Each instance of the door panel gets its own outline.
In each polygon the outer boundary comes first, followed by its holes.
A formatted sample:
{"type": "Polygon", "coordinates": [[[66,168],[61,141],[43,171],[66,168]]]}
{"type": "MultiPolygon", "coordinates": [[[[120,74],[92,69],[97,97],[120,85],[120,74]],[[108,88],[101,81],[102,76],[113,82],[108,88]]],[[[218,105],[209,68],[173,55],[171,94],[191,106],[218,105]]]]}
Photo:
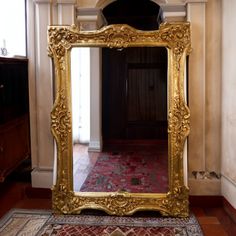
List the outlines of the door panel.
{"type": "Polygon", "coordinates": [[[103,139],[167,139],[167,52],[165,48],[129,48],[121,50],[107,48],[103,50],[103,70],[102,101],[102,115],[103,139]]]}
{"type": "Polygon", "coordinates": [[[127,138],[132,139],[147,139],[166,138],[166,130],[162,130],[166,125],[167,102],[166,99],[166,82],[160,79],[161,77],[161,68],[151,68],[145,69],[139,68],[133,69],[133,68],[128,70],[127,108],[127,138]]]}

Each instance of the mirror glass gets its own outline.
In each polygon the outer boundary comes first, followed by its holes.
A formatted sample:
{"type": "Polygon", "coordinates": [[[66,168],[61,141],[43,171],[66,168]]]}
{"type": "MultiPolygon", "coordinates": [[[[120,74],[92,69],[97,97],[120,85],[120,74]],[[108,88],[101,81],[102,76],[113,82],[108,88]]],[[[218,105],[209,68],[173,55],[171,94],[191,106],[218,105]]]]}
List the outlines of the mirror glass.
{"type": "Polygon", "coordinates": [[[169,188],[168,175],[168,145],[167,122],[168,101],[167,84],[168,53],[166,47],[134,47],[118,49],[98,48],[100,55],[96,64],[100,66],[100,74],[95,75],[101,84],[99,90],[101,102],[101,106],[96,116],[101,118],[100,128],[103,146],[101,152],[88,151],[91,129],[91,99],[94,95],[91,91],[91,84],[95,78],[92,74],[95,66],[91,61],[91,47],[74,47],[71,51],[71,79],[73,139],[73,186],[75,192],[113,192],[122,191],[134,193],[167,193],[169,188]]]}

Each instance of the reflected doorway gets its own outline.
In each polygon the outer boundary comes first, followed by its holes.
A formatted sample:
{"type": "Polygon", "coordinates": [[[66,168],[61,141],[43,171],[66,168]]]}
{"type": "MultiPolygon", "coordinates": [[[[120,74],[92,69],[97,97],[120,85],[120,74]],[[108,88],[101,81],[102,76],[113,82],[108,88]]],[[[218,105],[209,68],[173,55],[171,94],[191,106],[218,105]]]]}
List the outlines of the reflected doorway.
{"type": "Polygon", "coordinates": [[[138,48],[115,49],[103,48],[102,51],[102,132],[104,149],[108,143],[117,140],[167,140],[167,52],[166,48],[158,47],[153,48],[149,47],[142,47],[138,48]]]}

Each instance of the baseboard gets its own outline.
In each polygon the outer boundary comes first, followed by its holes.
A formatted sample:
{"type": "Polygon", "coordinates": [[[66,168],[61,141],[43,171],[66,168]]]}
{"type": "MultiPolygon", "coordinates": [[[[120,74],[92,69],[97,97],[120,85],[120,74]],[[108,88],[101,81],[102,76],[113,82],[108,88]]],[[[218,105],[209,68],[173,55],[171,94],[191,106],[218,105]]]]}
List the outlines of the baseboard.
{"type": "Polygon", "coordinates": [[[219,195],[215,196],[202,196],[190,195],[189,198],[190,207],[210,207],[208,208],[215,207],[222,207],[223,205],[223,197],[219,195]]]}
{"type": "Polygon", "coordinates": [[[53,185],[53,170],[46,170],[38,169],[34,169],[31,173],[31,177],[32,187],[37,188],[46,188],[51,189],[53,185]]]}
{"type": "Polygon", "coordinates": [[[88,149],[88,151],[93,152],[101,152],[102,148],[101,143],[100,141],[90,141],[88,149]]]}
{"type": "Polygon", "coordinates": [[[233,180],[226,176],[227,175],[222,174],[221,179],[221,190],[222,194],[227,201],[232,205],[235,210],[236,208],[236,184],[233,180]]]}
{"type": "Polygon", "coordinates": [[[219,179],[202,179],[188,178],[188,184],[190,191],[190,195],[207,196],[220,196],[221,194],[221,180],[219,179]]]}
{"type": "Polygon", "coordinates": [[[236,210],[223,196],[223,207],[224,209],[234,222],[236,223],[236,210]]]}

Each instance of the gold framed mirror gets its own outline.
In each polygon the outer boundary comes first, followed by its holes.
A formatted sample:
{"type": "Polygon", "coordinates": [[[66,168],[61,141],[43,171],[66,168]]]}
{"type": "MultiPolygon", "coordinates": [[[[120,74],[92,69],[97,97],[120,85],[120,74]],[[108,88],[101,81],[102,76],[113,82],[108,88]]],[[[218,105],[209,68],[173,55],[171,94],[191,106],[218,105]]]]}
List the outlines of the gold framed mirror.
{"type": "Polygon", "coordinates": [[[53,212],[67,214],[78,214],[84,209],[91,209],[102,210],[112,215],[129,215],[141,210],[147,210],[158,211],[165,216],[171,216],[184,217],[188,216],[189,211],[188,204],[188,188],[184,180],[184,166],[183,155],[185,142],[190,130],[190,113],[186,103],[184,88],[185,69],[186,57],[191,52],[190,27],[190,23],[186,22],[179,22],[175,23],[165,23],[161,24],[159,30],[151,31],[145,31],[137,30],[127,25],[111,25],[95,31],[81,31],[75,26],[50,26],[48,29],[48,51],[53,60],[55,69],[56,92],[56,96],[51,116],[51,129],[57,145],[56,172],[55,184],[52,189],[53,212]],[[72,126],[72,103],[71,80],[71,50],[76,47],[99,47],[123,49],[124,48],[147,47],[151,48],[158,47],[164,47],[167,51],[168,68],[167,69],[167,120],[168,142],[168,190],[165,192],[130,192],[123,190],[108,192],[75,191],[73,183],[73,149],[72,126]]]}

